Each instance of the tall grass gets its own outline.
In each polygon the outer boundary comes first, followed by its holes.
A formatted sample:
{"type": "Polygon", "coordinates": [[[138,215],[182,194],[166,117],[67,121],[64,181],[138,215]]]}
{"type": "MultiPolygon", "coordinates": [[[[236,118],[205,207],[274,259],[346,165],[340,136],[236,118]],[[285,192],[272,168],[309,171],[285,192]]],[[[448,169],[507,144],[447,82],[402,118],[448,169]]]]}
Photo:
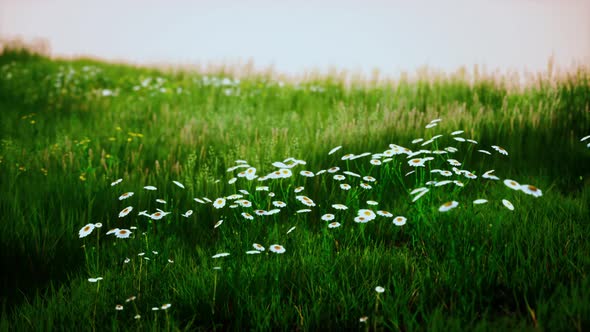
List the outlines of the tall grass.
{"type": "Polygon", "coordinates": [[[558,77],[548,75],[518,90],[510,77],[431,76],[369,85],[327,77],[302,82],[276,81],[269,75],[253,75],[239,78],[109,64],[86,60],[64,61],[6,51],[0,58],[0,173],[1,248],[3,312],[0,325],[3,330],[124,330],[301,329],[467,330],[587,330],[590,326],[589,248],[590,152],[580,138],[590,133],[590,73],[585,69],[558,77]],[[418,136],[427,139],[438,133],[445,135],[426,149],[458,146],[457,154],[435,156],[427,168],[410,175],[405,154],[379,166],[369,164],[370,157],[342,161],[342,154],[383,153],[391,143],[417,150],[425,147],[409,143],[418,136]],[[477,180],[460,179],[466,186],[441,186],[414,203],[408,191],[438,178],[429,168],[451,169],[445,159],[453,157],[478,176],[477,180]],[[234,184],[227,183],[239,170],[226,172],[239,159],[245,159],[261,176],[277,169],[270,164],[288,157],[304,160],[289,178],[262,182],[240,179],[234,184]],[[328,172],[308,179],[298,174],[303,169],[315,172],[335,166],[377,179],[370,191],[357,186],[363,180],[346,176],[353,189],[344,192],[328,172]],[[195,202],[194,198],[216,198],[238,193],[237,189],[246,189],[253,208],[220,208],[195,202]],[[482,180],[481,175],[492,168],[498,176],[536,185],[544,191],[539,199],[510,189],[500,182],[482,180]],[[398,227],[382,216],[367,223],[354,223],[356,212],[365,207],[407,217],[406,225],[398,227]],[[272,210],[272,200],[282,200],[288,205],[273,216],[256,216],[254,209],[272,210]],[[136,227],[130,239],[118,239],[106,233],[107,229],[136,227]],[[309,214],[295,212],[306,207],[295,200],[295,195],[309,195],[316,205],[309,214]],[[155,212],[157,208],[173,212],[159,221],[136,215],[141,211],[155,212]],[[103,226],[81,239],[77,233],[86,223],[102,222],[103,226]],[[331,230],[320,218],[324,213],[333,213],[342,226],[331,230]],[[463,137],[478,140],[478,145],[453,141],[450,132],[464,129],[463,137]],[[453,199],[461,204],[450,212],[438,212],[440,204],[453,199]],[[259,255],[246,255],[256,242],[268,249],[259,255]],[[275,242],[287,248],[284,254],[268,252],[275,242]],[[497,153],[489,146],[498,144],[509,151],[508,157],[497,153]],[[127,217],[119,218],[118,213],[128,205],[135,208],[127,217]],[[503,207],[500,201],[508,198],[516,207],[514,212],[503,207]],[[333,203],[347,204],[348,210],[334,212],[333,203]],[[475,198],[488,198],[489,204],[472,206],[475,198]],[[425,125],[437,117],[443,121],[428,130],[425,125]],[[267,184],[275,197],[255,188],[267,184]],[[244,209],[255,217],[251,222],[240,215],[244,209]],[[123,192],[135,192],[132,198],[117,200],[123,192]],[[327,151],[339,144],[344,147],[330,156],[327,151]],[[379,202],[377,208],[366,205],[367,199],[379,202]],[[482,155],[476,149],[488,149],[493,156],[482,155]],[[191,208],[195,213],[187,218],[180,215],[191,208]],[[142,189],[146,185],[157,186],[157,192],[142,189]],[[231,253],[228,257],[211,258],[221,252],[231,253]],[[296,186],[305,186],[303,193],[293,193],[296,186]],[[375,286],[383,286],[385,293],[375,293],[375,286]],[[168,302],[171,308],[155,310],[168,302]],[[86,279],[102,277],[96,284],[86,279]],[[184,183],[184,190],[171,181],[184,183]]]}

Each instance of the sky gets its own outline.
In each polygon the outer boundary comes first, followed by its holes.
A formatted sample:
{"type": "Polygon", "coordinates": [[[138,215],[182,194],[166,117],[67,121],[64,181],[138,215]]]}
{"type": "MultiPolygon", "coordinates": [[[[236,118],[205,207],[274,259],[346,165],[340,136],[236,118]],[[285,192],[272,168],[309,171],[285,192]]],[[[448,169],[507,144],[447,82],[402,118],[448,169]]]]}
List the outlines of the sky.
{"type": "Polygon", "coordinates": [[[423,66],[445,71],[453,71],[462,66],[484,65],[490,70],[545,70],[550,55],[561,68],[571,66],[573,62],[590,64],[590,0],[388,0],[298,0],[213,0],[0,0],[0,38],[45,39],[50,42],[52,54],[60,56],[89,56],[136,63],[218,64],[225,63],[233,64],[251,61],[260,69],[270,67],[287,74],[296,74],[311,70],[326,71],[330,68],[369,73],[374,69],[389,74],[415,70],[423,66]]]}

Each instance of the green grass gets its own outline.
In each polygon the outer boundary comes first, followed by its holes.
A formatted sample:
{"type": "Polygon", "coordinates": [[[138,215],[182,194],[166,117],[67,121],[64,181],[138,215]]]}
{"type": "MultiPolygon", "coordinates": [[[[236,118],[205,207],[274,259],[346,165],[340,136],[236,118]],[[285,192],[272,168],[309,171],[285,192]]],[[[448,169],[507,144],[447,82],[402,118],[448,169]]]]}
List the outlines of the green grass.
{"type": "Polygon", "coordinates": [[[590,72],[586,69],[557,77],[545,73],[521,88],[516,88],[513,77],[504,76],[431,75],[414,80],[348,84],[340,77],[321,77],[300,83],[278,82],[269,75],[249,75],[237,81],[223,80],[230,72],[206,76],[186,71],[166,71],[82,60],[53,60],[24,51],[6,50],[0,57],[0,212],[1,311],[0,330],[315,330],[347,328],[377,330],[566,330],[590,330],[590,222],[590,151],[580,139],[590,133],[590,72]],[[342,162],[344,153],[383,153],[392,143],[415,150],[457,147],[459,152],[437,156],[412,175],[405,155],[399,155],[377,167],[369,163],[371,156],[342,162]],[[239,171],[226,172],[239,159],[245,159],[262,176],[277,169],[270,164],[291,157],[307,162],[294,168],[290,178],[259,182],[239,178],[234,185],[227,182],[239,171]],[[453,174],[466,185],[434,187],[415,203],[409,191],[441,177],[428,171],[433,168],[452,170],[445,159],[454,158],[479,177],[472,180],[453,174]],[[216,208],[193,201],[204,196],[213,199],[238,193],[238,189],[247,189],[251,208],[216,208]],[[544,195],[537,198],[508,188],[500,181],[481,179],[481,175],[492,168],[502,180],[508,178],[540,187],[544,195]],[[401,228],[382,216],[365,224],[352,221],[362,208],[382,209],[409,219],[401,228]],[[376,178],[370,190],[359,188],[360,178],[345,176],[352,189],[344,192],[332,176],[346,170],[376,178]],[[282,200],[288,205],[273,216],[256,216],[253,209],[273,209],[272,200],[282,200]],[[118,239],[106,233],[107,229],[136,227],[130,239],[118,239]],[[157,207],[173,213],[156,222],[137,214],[141,211],[155,212],[157,207]],[[294,196],[307,195],[317,204],[310,213],[296,213],[304,207],[294,196]],[[103,226],[81,239],[77,233],[86,223],[102,222],[103,226]],[[341,170],[308,178],[298,175],[301,170],[317,171],[335,166],[341,170]],[[333,212],[342,226],[330,230],[320,216],[333,212]],[[427,139],[437,134],[445,135],[431,145],[410,144],[418,136],[427,139]],[[478,145],[452,140],[451,131],[466,130],[460,136],[477,140],[478,145]],[[442,214],[437,208],[451,199],[460,202],[458,207],[442,214]],[[268,249],[259,255],[246,255],[256,242],[268,249]],[[283,255],[267,251],[275,242],[287,248],[283,255]],[[128,216],[118,219],[119,212],[128,205],[134,208],[128,216]],[[489,146],[503,146],[510,154],[503,157],[489,146]],[[424,126],[437,117],[443,121],[429,130],[424,126]],[[511,200],[516,210],[505,209],[500,200],[511,200]],[[275,197],[254,188],[267,184],[275,197]],[[136,194],[120,202],[118,197],[128,190],[136,194]],[[333,210],[333,203],[347,204],[348,210],[333,210]],[[488,204],[472,205],[475,198],[488,198],[488,204]],[[255,216],[251,222],[239,214],[245,210],[255,216]],[[151,311],[167,302],[173,305],[167,310],[151,311]],[[344,147],[332,155],[327,152],[339,144],[344,147]],[[189,209],[195,212],[188,219],[180,215],[189,209]],[[94,284],[86,279],[99,276],[105,278],[94,284]],[[367,199],[380,202],[376,208],[366,204],[367,199]],[[231,253],[228,257],[211,258],[221,252],[231,253]],[[293,191],[298,185],[306,187],[299,195],[293,191]],[[157,186],[157,191],[143,190],[146,185],[157,186]],[[386,288],[381,295],[375,291],[376,285],[386,288]],[[115,96],[101,96],[108,88],[115,96]],[[491,157],[475,150],[487,149],[491,157]],[[171,181],[184,183],[184,190],[171,181]]]}

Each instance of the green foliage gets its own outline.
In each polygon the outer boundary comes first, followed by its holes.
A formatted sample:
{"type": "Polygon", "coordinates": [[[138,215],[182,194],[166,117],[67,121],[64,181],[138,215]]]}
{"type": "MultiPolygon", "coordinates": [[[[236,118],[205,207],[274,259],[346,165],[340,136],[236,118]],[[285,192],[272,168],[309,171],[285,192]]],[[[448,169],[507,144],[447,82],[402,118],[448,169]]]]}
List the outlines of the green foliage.
{"type": "Polygon", "coordinates": [[[1,292],[2,302],[1,330],[181,330],[244,329],[311,330],[349,328],[387,330],[590,330],[589,255],[590,153],[580,138],[590,133],[590,73],[582,69],[563,78],[547,78],[517,90],[509,77],[479,77],[474,83],[462,75],[436,76],[380,84],[344,83],[334,76],[295,84],[257,75],[236,80],[222,74],[205,76],[187,71],[175,72],[82,60],[66,61],[10,51],[0,56],[0,209],[3,215],[0,231],[1,292]],[[416,150],[458,146],[457,155],[434,155],[428,167],[406,177],[411,169],[404,154],[378,166],[369,163],[369,157],[342,161],[344,153],[383,153],[393,143],[416,150]],[[460,178],[465,187],[450,185],[434,188],[415,203],[407,193],[431,180],[443,180],[427,170],[431,168],[450,169],[446,158],[456,158],[479,179],[460,178]],[[276,169],[271,164],[291,156],[307,163],[293,168],[293,177],[261,183],[240,178],[233,185],[227,182],[245,168],[227,172],[241,158],[256,168],[259,177],[276,169]],[[362,179],[346,176],[353,189],[344,192],[328,172],[309,179],[298,174],[303,169],[315,172],[335,166],[377,179],[370,191],[358,186],[362,179]],[[238,189],[247,189],[253,208],[219,208],[196,202],[193,198],[216,198],[238,193],[238,189]],[[409,219],[401,228],[381,216],[367,223],[354,223],[358,209],[368,208],[366,200],[379,201],[378,208],[409,219]],[[536,185],[544,191],[539,199],[507,188],[499,181],[481,180],[482,173],[493,168],[498,176],[536,185]],[[256,216],[254,209],[272,210],[274,199],[288,203],[278,215],[256,216]],[[105,234],[108,229],[137,227],[129,240],[105,234]],[[296,212],[304,207],[293,196],[308,195],[316,204],[308,214],[296,212]],[[157,208],[173,212],[159,221],[136,215],[143,210],[154,213],[157,208]],[[86,223],[102,222],[103,227],[80,239],[77,233],[86,223]],[[429,138],[438,133],[445,135],[428,147],[410,143],[414,138],[429,138]],[[478,145],[453,141],[451,131],[465,130],[463,137],[478,140],[478,145]],[[342,226],[330,230],[321,215],[333,212],[342,226]],[[454,199],[460,206],[444,214],[438,211],[440,205],[454,199]],[[268,249],[257,255],[246,255],[256,242],[268,249]],[[286,247],[284,255],[268,252],[273,243],[286,247]],[[499,145],[509,150],[509,156],[498,155],[490,146],[499,145]],[[517,207],[513,212],[503,207],[500,200],[508,199],[517,207]],[[117,214],[128,205],[135,209],[123,219],[117,214]],[[436,128],[424,128],[434,118],[443,119],[436,128]],[[479,207],[470,203],[478,197],[490,200],[479,207]],[[333,203],[346,204],[349,210],[334,211],[333,203]],[[124,191],[136,193],[126,200],[117,200],[124,191]],[[255,188],[267,184],[274,197],[255,188]],[[330,156],[327,152],[338,144],[344,147],[330,156]],[[243,219],[241,211],[252,213],[254,220],[243,219]],[[173,305],[167,310],[151,310],[168,303],[173,305]],[[93,284],[86,279],[99,276],[104,279],[93,284]],[[146,185],[157,186],[157,192],[142,189],[146,185]],[[306,187],[300,195],[293,192],[296,186],[306,187]],[[385,293],[375,293],[375,286],[385,287],[385,293]],[[180,215],[190,209],[195,213],[187,218],[180,215]],[[225,251],[231,256],[211,258],[225,251]],[[490,150],[492,157],[475,150],[490,150]],[[184,183],[184,190],[171,181],[184,183]]]}

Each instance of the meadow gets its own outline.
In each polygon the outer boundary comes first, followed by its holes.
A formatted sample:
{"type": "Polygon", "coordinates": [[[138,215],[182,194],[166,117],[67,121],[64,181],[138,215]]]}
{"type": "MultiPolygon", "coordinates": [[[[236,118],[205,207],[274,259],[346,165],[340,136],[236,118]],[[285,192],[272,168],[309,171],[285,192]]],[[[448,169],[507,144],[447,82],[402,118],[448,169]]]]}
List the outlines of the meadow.
{"type": "Polygon", "coordinates": [[[52,330],[67,331],[137,330],[358,330],[499,331],[515,330],[582,331],[590,329],[590,133],[590,70],[584,67],[561,73],[551,70],[526,76],[459,71],[451,74],[425,72],[392,79],[347,80],[344,75],[311,75],[298,81],[278,78],[274,73],[244,73],[235,68],[219,68],[206,74],[184,69],[149,68],[84,59],[57,60],[22,49],[5,49],[0,58],[0,242],[2,331],[52,330]]]}

